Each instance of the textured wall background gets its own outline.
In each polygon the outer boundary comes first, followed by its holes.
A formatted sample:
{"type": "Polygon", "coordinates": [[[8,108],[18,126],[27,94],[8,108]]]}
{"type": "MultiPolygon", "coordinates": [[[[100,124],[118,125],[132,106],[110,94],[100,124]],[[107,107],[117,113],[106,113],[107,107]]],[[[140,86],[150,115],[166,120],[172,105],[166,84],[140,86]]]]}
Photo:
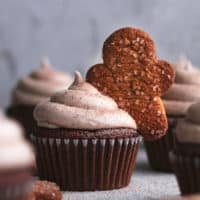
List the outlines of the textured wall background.
{"type": "Polygon", "coordinates": [[[33,69],[38,66],[40,58],[45,55],[48,55],[55,66],[60,69],[72,72],[76,69],[85,72],[88,66],[94,63],[101,51],[102,44],[106,36],[114,30],[123,26],[134,26],[142,28],[151,34],[156,43],[159,56],[173,61],[182,53],[186,54],[196,65],[200,64],[200,58],[199,54],[200,50],[200,0],[182,0],[178,1],[172,0],[103,0],[99,1],[95,0],[5,0],[0,0],[0,106],[6,106],[9,101],[9,94],[16,81],[19,77],[28,73],[33,69]]]}

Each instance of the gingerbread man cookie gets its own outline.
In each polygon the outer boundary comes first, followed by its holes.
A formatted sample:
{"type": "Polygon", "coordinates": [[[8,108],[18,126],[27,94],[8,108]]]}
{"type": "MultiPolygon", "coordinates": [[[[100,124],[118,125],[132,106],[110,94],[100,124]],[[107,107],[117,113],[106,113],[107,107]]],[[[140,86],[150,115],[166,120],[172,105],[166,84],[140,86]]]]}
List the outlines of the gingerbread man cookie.
{"type": "Polygon", "coordinates": [[[94,85],[96,87],[103,93],[113,98],[118,103],[119,107],[130,113],[136,121],[138,126],[139,131],[144,138],[150,140],[159,138],[165,134],[168,127],[168,125],[164,107],[160,97],[167,91],[174,81],[175,73],[171,65],[165,61],[157,59],[154,42],[150,37],[149,34],[141,30],[133,28],[123,28],[116,31],[109,36],[104,43],[103,48],[103,56],[104,64],[97,64],[89,69],[86,77],[87,81],[94,85]]]}

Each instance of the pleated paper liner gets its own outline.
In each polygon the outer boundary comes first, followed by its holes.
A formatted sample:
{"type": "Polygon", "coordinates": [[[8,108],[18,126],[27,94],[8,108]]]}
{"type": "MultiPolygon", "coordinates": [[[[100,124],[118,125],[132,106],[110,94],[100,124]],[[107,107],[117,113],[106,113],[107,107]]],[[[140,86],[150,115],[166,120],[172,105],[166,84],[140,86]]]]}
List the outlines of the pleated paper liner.
{"type": "Polygon", "coordinates": [[[196,193],[200,193],[200,153],[198,156],[197,154],[192,156],[190,155],[183,155],[172,152],[171,151],[170,155],[172,167],[176,176],[179,187],[182,194],[183,195],[196,193]]]}
{"type": "Polygon", "coordinates": [[[109,190],[124,187],[128,185],[133,171],[139,142],[141,139],[137,136],[122,138],[117,137],[109,139],[91,138],[87,139],[61,138],[63,139],[57,138],[41,137],[32,135],[32,139],[36,147],[38,172],[40,178],[46,180],[55,182],[60,186],[62,190],[79,191],[109,190]]]}
{"type": "Polygon", "coordinates": [[[16,182],[12,182],[11,180],[10,184],[0,184],[0,200],[27,200],[27,197],[30,195],[32,187],[34,180],[32,177],[30,177],[23,180],[22,180],[16,182]]]}
{"type": "Polygon", "coordinates": [[[152,169],[157,171],[168,172],[172,172],[172,170],[169,157],[169,153],[174,147],[174,130],[176,126],[178,119],[180,119],[180,117],[176,117],[172,118],[173,117],[168,117],[168,121],[169,127],[166,135],[163,137],[157,140],[153,141],[144,141],[145,146],[149,163],[152,169]]]}

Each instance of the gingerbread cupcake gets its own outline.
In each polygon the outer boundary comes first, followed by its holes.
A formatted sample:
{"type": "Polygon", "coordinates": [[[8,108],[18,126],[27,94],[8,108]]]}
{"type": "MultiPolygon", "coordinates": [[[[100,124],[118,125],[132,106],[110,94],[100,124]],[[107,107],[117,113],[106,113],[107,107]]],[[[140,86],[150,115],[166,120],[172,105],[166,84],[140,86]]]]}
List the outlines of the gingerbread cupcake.
{"type": "Polygon", "coordinates": [[[149,160],[152,167],[155,170],[170,172],[172,171],[169,158],[169,153],[172,149],[174,144],[174,131],[178,120],[184,117],[186,113],[189,106],[195,102],[200,101],[200,71],[191,64],[187,59],[182,57],[178,62],[178,63],[174,65],[176,72],[175,84],[171,87],[163,97],[164,101],[164,105],[166,110],[169,126],[168,130],[168,134],[160,139],[152,142],[145,142],[145,144],[149,160]]]}
{"type": "Polygon", "coordinates": [[[33,169],[35,163],[33,151],[31,146],[24,140],[22,130],[20,126],[16,122],[11,120],[7,118],[2,114],[0,117],[0,199],[5,200],[27,200],[30,190],[31,192],[31,187],[33,180],[31,173],[33,169]]]}
{"type": "Polygon", "coordinates": [[[182,194],[186,194],[199,193],[200,191],[200,103],[196,103],[191,105],[188,110],[184,119],[179,119],[175,131],[175,146],[173,152],[169,155],[171,155],[171,161],[172,167],[176,175],[179,186],[182,194]]]}
{"type": "Polygon", "coordinates": [[[61,90],[66,88],[70,85],[72,81],[72,77],[68,74],[67,74],[54,70],[49,63],[49,62],[46,58],[41,62],[41,66],[38,69],[34,71],[29,75],[19,80],[16,86],[13,90],[12,95],[12,100],[11,104],[7,110],[7,114],[21,123],[25,129],[26,134],[28,137],[35,122],[33,116],[33,111],[36,104],[52,95],[54,93],[61,90]]]}
{"type": "Polygon", "coordinates": [[[133,171],[139,140],[136,124],[133,118],[126,112],[120,109],[112,98],[103,95],[94,87],[90,84],[84,81],[80,74],[76,72],[74,83],[66,90],[52,95],[50,99],[37,105],[34,111],[34,117],[38,123],[33,132],[32,139],[35,145],[37,152],[37,162],[39,178],[55,182],[60,186],[62,190],[88,191],[95,190],[109,190],[124,187],[128,185],[133,171]]]}

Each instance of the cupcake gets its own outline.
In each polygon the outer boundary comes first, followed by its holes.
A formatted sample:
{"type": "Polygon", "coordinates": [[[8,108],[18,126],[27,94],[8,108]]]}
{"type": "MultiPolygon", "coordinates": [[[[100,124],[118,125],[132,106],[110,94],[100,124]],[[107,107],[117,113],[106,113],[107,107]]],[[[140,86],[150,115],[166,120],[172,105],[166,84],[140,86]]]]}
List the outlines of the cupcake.
{"type": "Polygon", "coordinates": [[[185,58],[181,58],[180,60],[174,67],[176,71],[176,75],[175,84],[169,89],[167,93],[163,96],[165,109],[167,114],[169,127],[168,132],[165,136],[158,140],[151,142],[145,141],[145,145],[147,152],[148,157],[151,167],[155,170],[163,171],[168,172],[172,171],[169,158],[169,153],[172,149],[174,144],[174,130],[176,126],[178,120],[184,118],[185,115],[189,106],[195,102],[200,101],[200,72],[197,68],[193,67],[191,63],[187,60],[185,58]]]}
{"type": "Polygon", "coordinates": [[[51,67],[47,59],[45,59],[41,62],[41,66],[38,69],[34,71],[29,75],[19,80],[16,86],[13,90],[12,95],[12,100],[11,104],[7,110],[7,114],[18,121],[22,124],[25,130],[26,134],[28,137],[35,122],[33,116],[33,111],[36,104],[52,95],[54,93],[58,91],[62,90],[66,88],[71,84],[72,80],[71,76],[55,70],[51,67]]]}
{"type": "Polygon", "coordinates": [[[124,187],[128,185],[134,168],[135,160],[139,142],[139,138],[136,128],[136,124],[133,118],[126,112],[120,109],[112,98],[103,95],[94,87],[90,84],[84,81],[80,74],[77,71],[73,84],[66,90],[57,93],[51,96],[49,100],[39,103],[34,110],[34,116],[37,122],[36,126],[31,137],[36,148],[36,152],[38,172],[40,179],[56,182],[60,186],[62,190],[81,191],[106,190],[114,189],[124,187]]]}
{"type": "Polygon", "coordinates": [[[191,105],[188,110],[185,118],[178,121],[175,131],[175,146],[173,151],[171,154],[171,161],[172,167],[176,175],[179,186],[182,194],[200,193],[200,103],[196,103],[191,105]]]}
{"type": "Polygon", "coordinates": [[[31,173],[33,169],[34,163],[34,155],[31,146],[24,140],[22,130],[20,126],[16,122],[9,119],[2,115],[0,117],[0,200],[26,200],[28,197],[30,191],[31,193],[31,187],[33,179],[31,173]]]}

